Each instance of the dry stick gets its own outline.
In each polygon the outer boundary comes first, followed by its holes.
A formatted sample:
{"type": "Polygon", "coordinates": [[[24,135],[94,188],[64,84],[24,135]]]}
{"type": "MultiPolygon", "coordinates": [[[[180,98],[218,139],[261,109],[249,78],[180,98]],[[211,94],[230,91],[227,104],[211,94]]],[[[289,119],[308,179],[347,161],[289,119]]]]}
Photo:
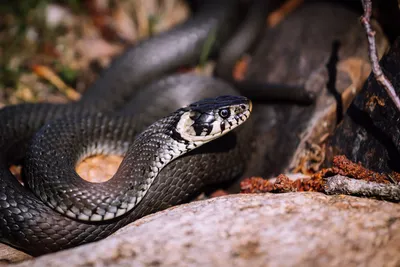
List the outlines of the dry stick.
{"type": "Polygon", "coordinates": [[[369,45],[369,54],[372,65],[372,69],[375,77],[379,84],[385,89],[389,96],[392,100],[399,111],[400,111],[400,100],[396,93],[394,88],[392,84],[385,75],[384,75],[380,66],[376,48],[375,37],[375,31],[373,31],[371,26],[370,21],[372,10],[372,4],[371,0],[362,0],[364,10],[364,14],[361,18],[361,22],[367,34],[368,41],[369,45]]]}
{"type": "Polygon", "coordinates": [[[365,181],[363,180],[359,180],[340,175],[336,175],[331,177],[326,178],[324,187],[324,191],[328,194],[343,194],[356,196],[367,197],[372,197],[389,201],[394,202],[400,202],[400,186],[397,184],[385,184],[365,181]]]}

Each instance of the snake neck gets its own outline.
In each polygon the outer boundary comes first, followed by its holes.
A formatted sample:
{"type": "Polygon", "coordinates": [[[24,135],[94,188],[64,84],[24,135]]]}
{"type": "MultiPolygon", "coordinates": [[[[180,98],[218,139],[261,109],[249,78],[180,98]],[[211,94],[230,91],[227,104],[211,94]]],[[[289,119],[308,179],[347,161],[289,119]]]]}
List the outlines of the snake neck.
{"type": "MultiPolygon", "coordinates": [[[[171,116],[160,120],[138,136],[133,145],[129,148],[128,153],[114,177],[125,177],[124,180],[130,182],[126,185],[125,193],[121,195],[121,203],[127,203],[120,206],[115,216],[119,216],[134,208],[143,198],[158,175],[165,166],[175,159],[185,154],[198,146],[198,144],[182,139],[176,131],[176,123],[182,113],[178,112],[171,116]]],[[[118,183],[118,181],[113,182],[118,183]]]]}

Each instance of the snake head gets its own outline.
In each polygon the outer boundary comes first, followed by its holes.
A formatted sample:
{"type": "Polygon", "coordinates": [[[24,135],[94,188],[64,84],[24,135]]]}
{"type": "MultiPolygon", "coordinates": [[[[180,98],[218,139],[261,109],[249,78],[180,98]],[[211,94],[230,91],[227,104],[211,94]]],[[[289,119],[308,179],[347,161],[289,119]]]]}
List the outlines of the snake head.
{"type": "Polygon", "coordinates": [[[222,96],[215,98],[208,98],[194,103],[182,109],[183,113],[175,129],[181,138],[187,141],[199,144],[205,143],[215,139],[227,133],[243,123],[249,118],[252,108],[252,104],[250,100],[242,96],[222,96]]]}

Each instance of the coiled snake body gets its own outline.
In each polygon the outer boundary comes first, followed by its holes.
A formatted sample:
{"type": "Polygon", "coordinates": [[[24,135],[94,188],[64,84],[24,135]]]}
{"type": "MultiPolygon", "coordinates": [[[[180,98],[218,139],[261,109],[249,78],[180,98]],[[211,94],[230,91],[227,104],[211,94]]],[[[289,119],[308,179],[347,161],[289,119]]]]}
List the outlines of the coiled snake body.
{"type": "Polygon", "coordinates": [[[0,240],[34,255],[38,255],[101,239],[130,222],[145,215],[188,200],[205,185],[233,179],[243,171],[249,150],[248,138],[250,133],[248,126],[231,131],[246,120],[251,110],[251,103],[225,83],[214,79],[189,75],[174,75],[150,84],[145,91],[136,93],[138,88],[172,71],[180,66],[194,63],[199,57],[202,49],[210,33],[218,33],[218,42],[223,43],[230,33],[230,21],[237,13],[237,0],[207,1],[197,16],[173,30],[145,41],[121,55],[85,93],[80,101],[67,104],[24,104],[3,108],[0,112],[0,240]],[[81,157],[97,153],[117,153],[126,155],[114,178],[105,183],[93,184],[84,181],[75,173],[74,166],[81,157]],[[30,189],[21,186],[8,169],[9,164],[24,160],[23,176],[30,189]],[[197,102],[185,108],[174,110],[198,100],[210,97],[214,98],[197,102]],[[207,144],[201,145],[221,136],[226,135],[207,144]],[[142,132],[148,126],[156,120],[158,121],[142,132]],[[109,112],[117,110],[117,115],[109,112]],[[230,96],[215,98],[221,95],[230,96]],[[128,101],[134,95],[133,101],[128,101]]]}

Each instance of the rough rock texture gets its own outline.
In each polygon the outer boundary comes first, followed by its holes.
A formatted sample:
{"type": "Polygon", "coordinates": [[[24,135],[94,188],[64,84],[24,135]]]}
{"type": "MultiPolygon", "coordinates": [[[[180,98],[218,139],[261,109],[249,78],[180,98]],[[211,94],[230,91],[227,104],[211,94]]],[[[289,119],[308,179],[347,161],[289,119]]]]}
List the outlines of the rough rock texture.
{"type": "Polygon", "coordinates": [[[13,248],[5,244],[0,243],[0,267],[2,263],[9,263],[20,262],[28,259],[32,259],[33,257],[23,252],[13,248]]]}
{"type": "MultiPolygon", "coordinates": [[[[335,133],[327,149],[327,163],[333,155],[344,154],[351,160],[355,162],[360,162],[365,167],[374,171],[381,172],[389,172],[393,171],[400,172],[400,113],[396,108],[386,92],[376,81],[372,73],[371,74],[361,93],[355,99],[335,133]]],[[[384,72],[392,83],[398,95],[400,92],[400,37],[398,37],[388,53],[384,56],[380,63],[384,72]]]]}
{"type": "Polygon", "coordinates": [[[328,196],[318,193],[286,193],[288,194],[242,195],[231,195],[179,206],[143,218],[122,229],[107,239],[70,250],[45,256],[16,265],[17,266],[172,266],[334,266],[400,266],[400,205],[381,201],[344,196],[328,196]]]}

